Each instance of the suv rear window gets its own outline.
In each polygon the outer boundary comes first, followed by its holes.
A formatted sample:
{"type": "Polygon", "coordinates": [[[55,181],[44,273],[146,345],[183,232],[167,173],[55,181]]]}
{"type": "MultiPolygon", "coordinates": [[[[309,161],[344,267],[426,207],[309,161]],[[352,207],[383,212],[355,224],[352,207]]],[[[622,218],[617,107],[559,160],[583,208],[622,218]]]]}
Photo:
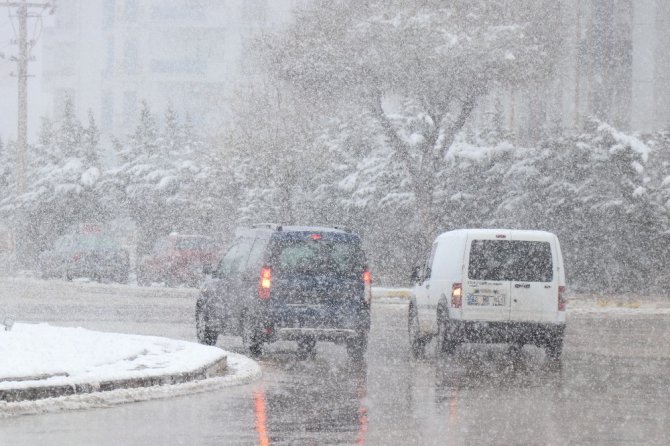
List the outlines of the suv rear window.
{"type": "Polygon", "coordinates": [[[553,278],[553,266],[551,250],[550,242],[500,240],[473,240],[471,244],[468,272],[468,278],[474,280],[498,281],[535,282],[550,282],[553,278]]]}
{"type": "Polygon", "coordinates": [[[361,274],[365,267],[365,257],[358,243],[350,242],[319,240],[282,240],[277,242],[275,249],[276,268],[281,272],[288,273],[331,275],[361,274]]]}

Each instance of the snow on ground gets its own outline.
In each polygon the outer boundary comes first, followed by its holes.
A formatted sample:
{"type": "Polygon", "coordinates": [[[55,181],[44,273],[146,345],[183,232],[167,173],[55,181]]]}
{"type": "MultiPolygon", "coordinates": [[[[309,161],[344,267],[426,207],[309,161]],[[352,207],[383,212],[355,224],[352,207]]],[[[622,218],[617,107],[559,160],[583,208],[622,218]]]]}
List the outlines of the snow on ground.
{"type": "Polygon", "coordinates": [[[0,390],[55,385],[65,385],[166,375],[193,371],[222,359],[228,353],[220,349],[189,342],[157,337],[97,332],[81,328],[57,327],[46,324],[15,323],[11,331],[0,331],[0,390]]]}

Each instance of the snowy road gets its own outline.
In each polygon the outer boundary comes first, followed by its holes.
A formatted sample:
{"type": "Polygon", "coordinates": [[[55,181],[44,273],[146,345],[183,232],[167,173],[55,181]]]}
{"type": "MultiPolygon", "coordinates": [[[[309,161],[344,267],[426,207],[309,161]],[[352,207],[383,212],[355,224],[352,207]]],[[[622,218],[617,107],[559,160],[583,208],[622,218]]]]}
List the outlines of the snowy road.
{"type": "MultiPolygon", "coordinates": [[[[370,349],[364,367],[349,364],[343,348],[320,344],[316,360],[299,361],[292,343],[275,344],[262,356],[263,378],[255,383],[208,393],[92,410],[13,418],[0,421],[0,444],[25,445],[264,444],[507,444],[666,444],[670,429],[667,401],[670,396],[670,315],[661,314],[571,312],[562,368],[549,365],[540,350],[526,347],[519,357],[512,356],[502,347],[463,347],[453,359],[436,361],[432,354],[423,362],[411,362],[405,334],[406,308],[403,304],[379,304],[374,307],[370,349]]],[[[193,293],[187,290],[155,289],[36,281],[0,282],[0,313],[11,313],[19,320],[46,321],[63,325],[80,325],[91,329],[156,335],[193,340],[193,293]]],[[[223,337],[218,345],[239,351],[240,340],[223,337]]]]}

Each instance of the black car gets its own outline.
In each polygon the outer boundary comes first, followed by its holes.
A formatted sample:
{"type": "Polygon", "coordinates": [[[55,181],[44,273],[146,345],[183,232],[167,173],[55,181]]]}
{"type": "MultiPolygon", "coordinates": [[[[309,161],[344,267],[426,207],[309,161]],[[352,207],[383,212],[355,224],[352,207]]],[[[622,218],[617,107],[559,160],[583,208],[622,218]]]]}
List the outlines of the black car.
{"type": "Polygon", "coordinates": [[[42,252],[39,257],[39,265],[42,278],[58,277],[68,280],[78,277],[82,277],[100,281],[107,280],[123,283],[128,282],[129,270],[129,252],[124,249],[114,239],[98,234],[67,234],[57,239],[52,250],[42,252]]]}
{"type": "Polygon", "coordinates": [[[219,334],[240,335],[247,352],[258,356],[264,343],[280,340],[298,341],[298,350],[301,356],[314,355],[317,341],[328,341],[345,344],[350,358],[360,358],[366,351],[370,319],[371,277],[359,236],[341,228],[283,226],[263,224],[241,233],[234,241],[203,288],[196,304],[196,325],[198,341],[213,346],[219,334]]]}

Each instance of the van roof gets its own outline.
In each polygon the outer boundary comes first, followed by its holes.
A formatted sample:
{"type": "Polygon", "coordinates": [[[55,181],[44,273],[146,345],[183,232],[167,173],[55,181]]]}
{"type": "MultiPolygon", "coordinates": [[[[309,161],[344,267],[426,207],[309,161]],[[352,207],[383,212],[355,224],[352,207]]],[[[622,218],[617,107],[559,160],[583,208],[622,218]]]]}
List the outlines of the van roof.
{"type": "Polygon", "coordinates": [[[464,238],[481,235],[487,235],[501,233],[509,234],[513,239],[522,239],[526,236],[531,236],[535,238],[539,237],[545,237],[548,239],[552,239],[556,237],[553,233],[545,231],[535,230],[528,230],[506,229],[496,228],[498,229],[463,229],[448,231],[439,235],[438,238],[454,237],[462,237],[464,238]]]}

